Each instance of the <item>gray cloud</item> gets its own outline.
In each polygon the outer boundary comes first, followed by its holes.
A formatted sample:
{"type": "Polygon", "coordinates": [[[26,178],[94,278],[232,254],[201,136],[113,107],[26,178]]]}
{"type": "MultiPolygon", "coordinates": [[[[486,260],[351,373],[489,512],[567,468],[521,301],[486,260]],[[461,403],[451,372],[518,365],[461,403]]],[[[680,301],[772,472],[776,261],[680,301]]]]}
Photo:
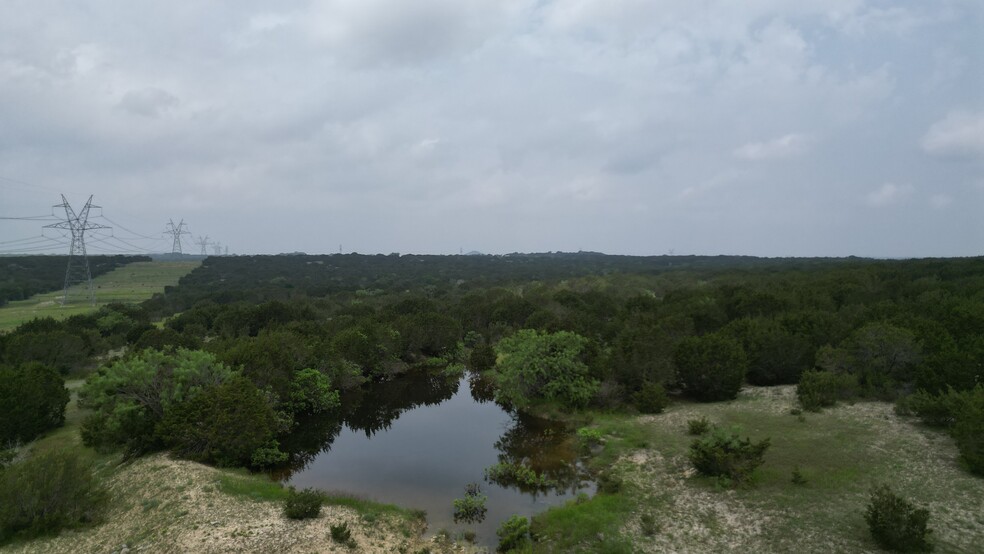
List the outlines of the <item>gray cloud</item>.
{"type": "MultiPolygon", "coordinates": [[[[761,0],[754,3],[621,0],[483,1],[303,0],[270,4],[258,2],[139,5],[118,0],[83,9],[73,3],[50,0],[17,4],[18,17],[0,20],[0,176],[35,184],[31,187],[0,184],[0,212],[33,213],[57,200],[52,191],[96,196],[110,217],[150,235],[169,217],[185,218],[196,233],[209,234],[241,252],[335,251],[339,242],[362,252],[436,252],[594,249],[628,253],[695,252],[707,253],[920,255],[977,254],[984,239],[979,181],[982,57],[973,23],[984,15],[978,3],[963,1],[885,3],[866,0],[761,0]],[[923,220],[931,238],[912,237],[906,220],[923,220]]],[[[2,235],[19,237],[20,229],[0,228],[2,235]]]]}

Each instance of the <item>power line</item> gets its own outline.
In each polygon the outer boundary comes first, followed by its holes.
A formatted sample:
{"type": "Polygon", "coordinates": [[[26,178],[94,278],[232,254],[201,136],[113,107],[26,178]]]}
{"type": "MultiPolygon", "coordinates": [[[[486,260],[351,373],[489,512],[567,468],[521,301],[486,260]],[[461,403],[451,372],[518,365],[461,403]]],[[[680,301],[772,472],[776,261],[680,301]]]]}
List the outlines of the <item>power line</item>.
{"type": "Polygon", "coordinates": [[[116,222],[110,219],[104,215],[99,216],[104,219],[114,226],[123,230],[133,235],[142,239],[151,240],[162,240],[162,237],[153,237],[141,234],[131,230],[116,222]]]}

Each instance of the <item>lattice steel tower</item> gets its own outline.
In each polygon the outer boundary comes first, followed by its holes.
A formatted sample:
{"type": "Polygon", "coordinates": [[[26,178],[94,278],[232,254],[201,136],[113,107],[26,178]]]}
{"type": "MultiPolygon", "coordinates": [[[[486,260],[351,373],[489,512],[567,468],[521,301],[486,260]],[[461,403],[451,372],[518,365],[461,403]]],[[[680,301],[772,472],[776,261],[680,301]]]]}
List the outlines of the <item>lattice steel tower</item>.
{"type": "Polygon", "coordinates": [[[100,208],[91,204],[93,196],[91,195],[82,210],[76,214],[63,194],[61,195],[63,204],[52,206],[56,208],[64,208],[66,215],[66,221],[44,226],[50,228],[70,230],[72,238],[62,300],[63,306],[67,303],[71,286],[77,284],[86,283],[88,297],[91,304],[95,303],[93,287],[84,239],[85,231],[95,229],[105,229],[110,227],[104,225],[88,223],[89,210],[93,207],[100,208]]]}
{"type": "Polygon", "coordinates": [[[181,235],[190,235],[191,233],[186,230],[186,225],[182,219],[178,225],[173,224],[173,219],[170,219],[165,229],[164,234],[172,235],[173,239],[172,254],[182,254],[182,248],[180,239],[181,235]]]}
{"type": "Polygon", "coordinates": [[[206,235],[205,237],[199,236],[195,243],[196,245],[200,246],[200,252],[202,256],[207,256],[207,248],[211,241],[209,241],[209,237],[206,235]]]}

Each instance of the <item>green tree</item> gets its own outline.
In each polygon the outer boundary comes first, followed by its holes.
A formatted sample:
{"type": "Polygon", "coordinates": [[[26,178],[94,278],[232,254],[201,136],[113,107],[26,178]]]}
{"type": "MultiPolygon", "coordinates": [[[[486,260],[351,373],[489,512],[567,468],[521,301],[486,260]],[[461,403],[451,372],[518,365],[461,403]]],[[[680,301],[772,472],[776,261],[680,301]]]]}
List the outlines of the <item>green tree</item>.
{"type": "Polygon", "coordinates": [[[323,373],[311,368],[307,368],[295,372],[291,382],[287,409],[296,414],[306,413],[315,414],[331,410],[340,406],[340,398],[337,390],[332,389],[330,379],[323,373]]]}
{"type": "Polygon", "coordinates": [[[744,379],[747,363],[746,355],[740,343],[729,337],[719,334],[712,334],[699,337],[689,337],[680,343],[674,353],[674,361],[677,367],[679,381],[684,391],[701,401],[715,401],[732,399],[736,397],[744,379]]]}
{"type": "Polygon", "coordinates": [[[597,390],[599,383],[590,377],[588,365],[581,359],[588,342],[586,338],[571,332],[546,333],[528,329],[523,329],[500,341],[496,349],[498,355],[496,399],[522,408],[537,400],[557,401],[570,408],[584,407],[597,390]]]}
{"type": "Polygon", "coordinates": [[[154,429],[171,408],[206,388],[224,382],[234,373],[207,352],[179,349],[173,352],[146,350],[102,368],[88,379],[79,394],[80,406],[93,410],[83,423],[82,438],[87,445],[101,447],[124,446],[132,455],[162,447],[154,429]]]}
{"type": "Polygon", "coordinates": [[[28,363],[12,367],[0,367],[0,449],[11,442],[29,442],[46,431],[61,426],[64,422],[65,408],[69,400],[69,392],[64,386],[64,380],[54,368],[37,363],[28,363]]]}
{"type": "Polygon", "coordinates": [[[168,412],[159,425],[158,432],[164,444],[172,448],[177,455],[198,461],[226,466],[251,465],[256,451],[264,448],[273,441],[278,428],[276,414],[264,394],[246,378],[236,375],[222,383],[208,387],[183,401],[168,412]]]}

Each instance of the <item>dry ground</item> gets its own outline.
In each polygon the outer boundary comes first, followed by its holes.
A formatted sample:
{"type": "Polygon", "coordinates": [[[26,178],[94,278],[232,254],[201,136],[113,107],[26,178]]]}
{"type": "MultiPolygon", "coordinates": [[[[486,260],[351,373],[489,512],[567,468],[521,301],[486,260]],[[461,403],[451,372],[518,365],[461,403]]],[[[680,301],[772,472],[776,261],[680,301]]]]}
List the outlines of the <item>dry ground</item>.
{"type": "Polygon", "coordinates": [[[872,484],[887,483],[903,496],[931,510],[930,525],[936,552],[982,552],[984,541],[984,479],[973,476],[959,466],[957,449],[949,436],[897,416],[888,402],[863,402],[838,406],[818,414],[790,415],[796,404],[794,387],[746,388],[735,402],[713,404],[680,404],[659,415],[641,417],[636,421],[650,436],[650,445],[621,458],[617,463],[641,501],[634,517],[623,526],[622,533],[632,537],[635,552],[879,552],[864,523],[863,514],[872,484]],[[750,486],[735,488],[717,486],[710,480],[696,476],[685,454],[691,438],[686,435],[686,421],[703,416],[721,425],[739,424],[753,440],[770,436],[773,442],[757,481],[750,486]],[[641,514],[653,515],[657,531],[648,536],[642,531],[641,514]],[[806,485],[793,485],[789,479],[793,467],[798,467],[808,480],[806,485]]]}
{"type": "Polygon", "coordinates": [[[282,515],[280,502],[262,501],[221,492],[218,481],[229,472],[191,462],[170,459],[167,455],[159,454],[140,459],[116,471],[109,481],[113,499],[105,522],[92,528],[65,532],[56,537],[38,539],[24,544],[9,546],[3,550],[15,553],[118,553],[122,551],[165,553],[281,553],[364,552],[368,553],[419,552],[425,547],[434,552],[455,550],[455,546],[438,544],[421,538],[423,524],[397,515],[385,515],[369,521],[353,509],[339,506],[325,506],[319,519],[292,521],[282,515]],[[329,525],[347,522],[358,547],[353,550],[331,540],[329,525]]]}

